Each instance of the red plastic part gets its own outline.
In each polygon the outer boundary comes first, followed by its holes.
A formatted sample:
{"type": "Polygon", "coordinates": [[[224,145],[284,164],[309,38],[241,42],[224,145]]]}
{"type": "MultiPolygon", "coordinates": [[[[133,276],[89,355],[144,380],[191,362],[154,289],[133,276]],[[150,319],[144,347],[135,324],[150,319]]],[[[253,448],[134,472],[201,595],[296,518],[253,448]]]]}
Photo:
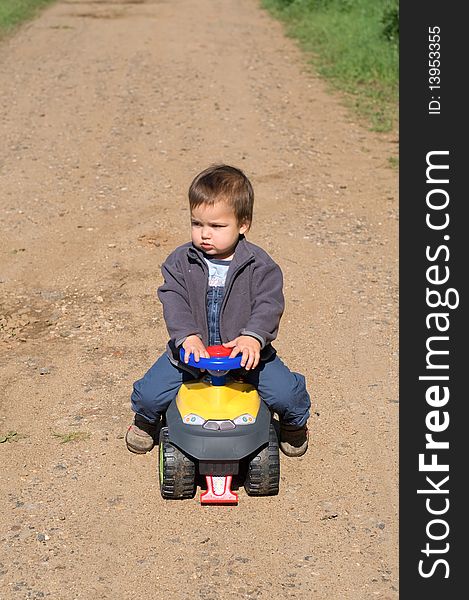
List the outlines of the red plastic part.
{"type": "Polygon", "coordinates": [[[224,477],[217,477],[218,480],[223,480],[223,488],[220,484],[216,486],[221,488],[217,491],[222,493],[216,493],[216,492],[213,480],[213,476],[206,476],[207,490],[200,495],[200,500],[201,504],[238,504],[238,495],[231,491],[232,475],[224,477]]]}
{"type": "Polygon", "coordinates": [[[208,346],[206,349],[210,356],[211,357],[227,357],[231,354],[232,350],[232,348],[227,348],[222,345],[211,345],[213,346],[208,346]]]}

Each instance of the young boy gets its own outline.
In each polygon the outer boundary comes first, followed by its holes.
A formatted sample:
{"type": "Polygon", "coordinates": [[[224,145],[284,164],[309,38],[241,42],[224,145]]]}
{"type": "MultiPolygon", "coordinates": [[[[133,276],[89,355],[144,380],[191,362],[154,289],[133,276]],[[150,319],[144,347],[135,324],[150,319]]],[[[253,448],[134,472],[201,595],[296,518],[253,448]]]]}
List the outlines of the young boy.
{"type": "Polygon", "coordinates": [[[232,349],[230,358],[242,353],[242,375],[245,381],[255,386],[266,404],[280,416],[280,447],[287,456],[301,456],[307,451],[308,439],[306,423],[309,415],[310,401],[303,376],[290,371],[279,358],[270,343],[275,339],[284,308],[283,279],[280,268],[265,251],[244,239],[252,223],[254,194],[250,181],[240,169],[221,164],[212,166],[197,175],[189,187],[189,200],[191,215],[191,241],[173,251],[162,266],[164,281],[158,292],[170,338],[166,351],[140,380],[135,382],[130,404],[136,416],[126,435],[127,448],[134,453],[146,453],[153,448],[160,420],[182,383],[199,376],[199,372],[186,364],[192,352],[197,363],[201,357],[209,357],[206,346],[221,344],[232,349]],[[180,346],[185,349],[185,363],[179,361],[180,346]]]}

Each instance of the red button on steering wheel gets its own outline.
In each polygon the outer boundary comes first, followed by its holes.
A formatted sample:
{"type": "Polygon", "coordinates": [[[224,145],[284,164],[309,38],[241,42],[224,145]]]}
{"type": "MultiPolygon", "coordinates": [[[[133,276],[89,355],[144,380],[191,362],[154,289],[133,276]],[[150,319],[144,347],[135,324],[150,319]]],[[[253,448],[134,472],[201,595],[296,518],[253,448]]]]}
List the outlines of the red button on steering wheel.
{"type": "Polygon", "coordinates": [[[208,346],[206,349],[210,356],[211,357],[228,357],[231,353],[232,349],[231,348],[227,348],[222,345],[211,345],[213,346],[208,346]]]}

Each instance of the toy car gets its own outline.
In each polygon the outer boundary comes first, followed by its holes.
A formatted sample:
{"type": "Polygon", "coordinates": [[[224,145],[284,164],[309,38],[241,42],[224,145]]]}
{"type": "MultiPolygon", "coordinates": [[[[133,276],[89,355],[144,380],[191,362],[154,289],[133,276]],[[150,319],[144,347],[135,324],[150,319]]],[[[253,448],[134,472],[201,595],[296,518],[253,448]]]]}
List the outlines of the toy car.
{"type": "MultiPolygon", "coordinates": [[[[188,362],[190,366],[205,370],[206,374],[199,379],[183,384],[166,412],[164,426],[160,429],[159,446],[159,475],[161,495],[166,499],[192,498],[196,492],[198,477],[205,477],[206,489],[200,496],[201,504],[236,504],[239,496],[231,490],[233,479],[244,480],[244,488],[249,496],[278,495],[280,471],[278,439],[271,411],[261,399],[254,387],[229,376],[229,370],[240,369],[241,355],[229,359],[231,350],[222,346],[208,346],[209,358],[200,358],[197,363],[191,354],[188,362]]],[[[185,351],[181,348],[181,361],[185,351]]]]}

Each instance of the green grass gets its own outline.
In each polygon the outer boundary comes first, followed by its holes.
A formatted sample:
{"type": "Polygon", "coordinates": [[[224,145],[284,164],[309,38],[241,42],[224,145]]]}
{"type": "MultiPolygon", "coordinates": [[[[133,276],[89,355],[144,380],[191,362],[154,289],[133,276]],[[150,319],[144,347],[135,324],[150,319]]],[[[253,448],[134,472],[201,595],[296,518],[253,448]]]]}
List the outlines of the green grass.
{"type": "Polygon", "coordinates": [[[80,431],[75,431],[73,432],[65,433],[61,433],[53,432],[53,437],[60,439],[60,443],[64,443],[75,442],[89,439],[91,433],[80,431]]]}
{"type": "Polygon", "coordinates": [[[262,0],[262,5],[278,18],[285,22],[287,34],[298,40],[301,47],[311,56],[311,60],[320,75],[332,82],[335,87],[343,91],[349,105],[377,131],[388,131],[396,127],[398,115],[398,66],[399,48],[398,44],[399,22],[397,0],[262,0]]]}
{"type": "Polygon", "coordinates": [[[54,0],[0,0],[0,37],[6,33],[8,33],[23,22],[34,17],[40,9],[51,3],[54,0]]]}

